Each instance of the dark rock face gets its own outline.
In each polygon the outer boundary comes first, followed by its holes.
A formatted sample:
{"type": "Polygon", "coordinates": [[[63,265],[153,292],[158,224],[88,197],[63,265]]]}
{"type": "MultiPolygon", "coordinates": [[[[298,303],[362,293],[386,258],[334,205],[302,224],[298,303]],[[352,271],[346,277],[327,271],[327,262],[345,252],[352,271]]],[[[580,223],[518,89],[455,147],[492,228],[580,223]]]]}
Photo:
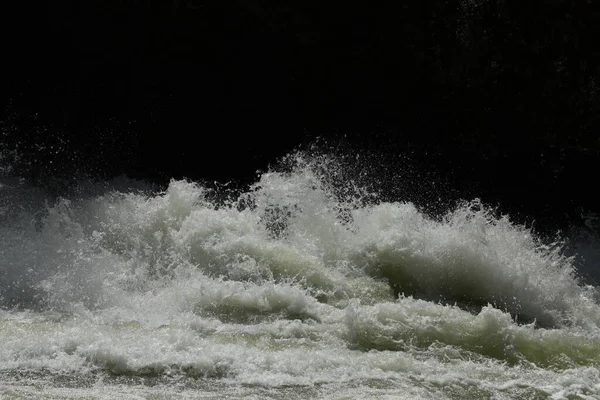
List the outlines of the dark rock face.
{"type": "Polygon", "coordinates": [[[554,0],[524,4],[516,0],[398,1],[360,7],[337,1],[327,2],[238,0],[233,2],[201,0],[91,0],[50,2],[38,7],[20,1],[2,14],[8,71],[2,80],[2,147],[5,151],[16,148],[27,162],[23,169],[35,177],[83,171],[105,177],[122,173],[159,181],[174,177],[213,180],[253,180],[256,169],[263,169],[295,147],[322,135],[335,142],[343,137],[355,147],[370,149],[393,161],[398,154],[410,158],[415,170],[429,170],[429,175],[411,178],[427,188],[423,195],[433,200],[441,196],[478,197],[511,213],[553,225],[579,215],[582,210],[599,211],[600,201],[591,194],[600,157],[600,24],[600,8],[592,0],[571,2],[554,0]],[[430,181],[444,182],[453,192],[437,188],[430,181]]]}

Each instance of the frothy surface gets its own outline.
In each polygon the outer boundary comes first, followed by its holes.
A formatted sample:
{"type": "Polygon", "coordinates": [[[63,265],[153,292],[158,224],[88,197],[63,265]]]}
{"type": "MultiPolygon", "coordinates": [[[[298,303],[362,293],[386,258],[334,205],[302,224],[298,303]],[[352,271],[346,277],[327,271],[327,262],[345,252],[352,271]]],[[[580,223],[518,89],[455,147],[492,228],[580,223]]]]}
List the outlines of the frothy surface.
{"type": "Polygon", "coordinates": [[[464,203],[437,220],[426,216],[414,204],[377,201],[377,196],[353,182],[336,166],[335,159],[295,154],[288,172],[265,172],[248,191],[226,201],[211,189],[188,181],[173,181],[163,193],[132,189],[134,182],[94,186],[90,183],[77,195],[56,198],[6,175],[0,183],[0,375],[0,395],[9,398],[212,398],[310,398],[559,398],[600,396],[600,309],[595,288],[581,284],[571,258],[564,256],[560,246],[541,243],[529,229],[513,224],[507,216],[499,217],[477,201],[464,203]]]}

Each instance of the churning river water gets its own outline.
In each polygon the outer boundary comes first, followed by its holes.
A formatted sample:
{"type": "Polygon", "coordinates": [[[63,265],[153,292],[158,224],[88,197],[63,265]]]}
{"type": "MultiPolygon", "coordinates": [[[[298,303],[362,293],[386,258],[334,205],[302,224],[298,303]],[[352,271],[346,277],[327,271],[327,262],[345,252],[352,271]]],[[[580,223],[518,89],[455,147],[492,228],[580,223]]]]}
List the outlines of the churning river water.
{"type": "MultiPolygon", "coordinates": [[[[428,217],[412,203],[378,201],[376,197],[345,179],[342,191],[311,161],[298,154],[293,169],[263,173],[247,191],[225,200],[200,183],[173,180],[164,191],[153,191],[138,182],[123,179],[107,183],[81,182],[81,191],[58,197],[4,172],[0,181],[0,399],[167,399],[240,398],[307,399],[583,399],[600,398],[600,308],[597,288],[581,282],[572,258],[565,256],[560,245],[543,242],[531,229],[512,223],[508,216],[499,216],[476,200],[462,203],[438,218],[428,217]]],[[[335,176],[335,162],[329,162],[328,177],[335,176]]]]}

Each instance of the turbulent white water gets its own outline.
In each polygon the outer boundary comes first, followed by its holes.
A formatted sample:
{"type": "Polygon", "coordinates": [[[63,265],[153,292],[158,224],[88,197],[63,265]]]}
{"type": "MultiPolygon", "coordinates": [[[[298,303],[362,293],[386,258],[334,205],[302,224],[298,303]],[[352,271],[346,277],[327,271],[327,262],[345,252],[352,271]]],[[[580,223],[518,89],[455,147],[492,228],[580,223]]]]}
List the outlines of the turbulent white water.
{"type": "Polygon", "coordinates": [[[214,191],[193,182],[174,181],[161,193],[132,189],[133,182],[80,186],[79,193],[56,198],[5,173],[0,182],[0,398],[11,398],[310,398],[515,399],[600,398],[600,312],[596,288],[578,282],[572,259],[563,256],[560,246],[545,245],[528,229],[512,224],[507,217],[498,217],[476,201],[463,204],[440,219],[429,218],[410,203],[380,202],[336,171],[335,160],[311,159],[298,155],[290,171],[264,173],[251,189],[230,202],[218,201],[214,191]]]}

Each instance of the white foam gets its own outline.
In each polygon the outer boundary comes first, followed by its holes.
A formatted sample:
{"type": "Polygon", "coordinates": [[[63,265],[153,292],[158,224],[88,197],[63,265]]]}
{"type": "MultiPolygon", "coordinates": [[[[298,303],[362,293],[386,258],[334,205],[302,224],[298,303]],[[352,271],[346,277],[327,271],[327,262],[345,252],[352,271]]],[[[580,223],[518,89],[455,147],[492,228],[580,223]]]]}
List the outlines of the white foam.
{"type": "Polygon", "coordinates": [[[61,199],[8,182],[0,188],[5,193],[0,230],[0,305],[0,370],[12,384],[0,387],[2,395],[97,396],[104,391],[142,397],[149,389],[141,383],[123,387],[114,382],[81,389],[94,376],[147,378],[173,396],[176,381],[185,386],[176,394],[186,398],[185,385],[211,381],[219,394],[261,396],[273,389],[273,396],[290,396],[287,386],[300,387],[305,395],[335,398],[342,396],[422,398],[470,397],[510,398],[517,395],[594,396],[600,392],[597,381],[600,358],[600,309],[594,300],[594,289],[578,282],[571,259],[562,255],[560,247],[545,245],[528,230],[494,214],[476,201],[461,205],[440,220],[430,219],[411,204],[376,202],[362,192],[339,191],[322,170],[301,159],[290,173],[268,172],[236,202],[215,202],[209,189],[187,181],[172,181],[165,192],[150,194],[134,190],[94,188],[86,194],[61,199]],[[49,391],[41,393],[12,379],[24,371],[39,374],[49,391]],[[73,378],[72,392],[50,384],[55,374],[73,378]]]}

